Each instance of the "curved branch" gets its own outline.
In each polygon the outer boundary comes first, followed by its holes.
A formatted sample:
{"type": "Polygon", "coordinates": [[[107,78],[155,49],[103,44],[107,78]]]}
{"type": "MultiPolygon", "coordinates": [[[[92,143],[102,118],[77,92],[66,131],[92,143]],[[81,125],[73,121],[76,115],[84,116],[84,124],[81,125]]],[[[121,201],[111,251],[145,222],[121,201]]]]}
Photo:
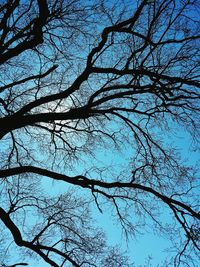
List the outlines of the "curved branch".
{"type": "MultiPolygon", "coordinates": [[[[0,64],[2,64],[11,59],[19,55],[25,51],[29,49],[31,49],[37,46],[38,44],[43,43],[43,33],[42,29],[45,24],[46,24],[49,13],[48,5],[46,0],[38,0],[39,13],[37,18],[36,18],[34,22],[33,29],[32,29],[30,24],[29,31],[27,34],[27,38],[24,40],[20,42],[14,47],[8,49],[5,53],[1,54],[0,60],[0,64]]],[[[18,4],[19,2],[20,1],[16,1],[15,5],[11,6],[12,7],[8,14],[7,20],[11,15],[12,17],[14,10],[18,4]]],[[[6,35],[9,30],[5,23],[4,27],[6,30],[6,35]]]]}
{"type": "Polygon", "coordinates": [[[43,253],[42,250],[45,250],[54,252],[64,257],[70,262],[71,262],[73,266],[78,267],[80,266],[72,259],[66,254],[60,252],[56,249],[51,247],[41,245],[37,243],[36,245],[31,242],[30,242],[23,240],[21,233],[19,229],[11,219],[9,215],[4,209],[0,207],[0,218],[5,225],[10,231],[13,237],[16,244],[21,247],[25,247],[32,250],[33,251],[39,255],[48,263],[52,266],[57,267],[59,267],[59,265],[49,258],[48,254],[43,253]]]}
{"type": "Polygon", "coordinates": [[[147,69],[122,69],[122,70],[114,68],[106,68],[96,67],[92,67],[92,71],[95,73],[110,73],[118,75],[123,75],[121,76],[128,75],[145,75],[151,78],[156,79],[154,78],[161,80],[167,80],[173,83],[180,83],[185,84],[190,86],[194,86],[198,88],[200,88],[200,83],[197,81],[189,79],[190,78],[186,79],[180,77],[172,76],[167,75],[156,72],[153,72],[147,69]]]}
{"type": "Polygon", "coordinates": [[[69,183],[74,185],[78,185],[84,188],[88,188],[89,189],[94,190],[94,186],[98,186],[99,187],[108,189],[117,188],[123,188],[138,189],[149,193],[155,196],[159,199],[161,200],[169,206],[169,205],[173,205],[178,206],[190,213],[190,215],[200,220],[200,213],[199,213],[195,211],[190,207],[182,202],[166,196],[151,188],[140,184],[127,182],[105,182],[98,180],[86,178],[85,176],[74,176],[72,177],[61,174],[34,166],[22,166],[20,167],[11,168],[9,169],[0,171],[0,178],[4,178],[7,177],[21,174],[26,173],[32,173],[44,176],[69,183]]]}
{"type": "Polygon", "coordinates": [[[10,84],[5,85],[0,87],[0,93],[2,93],[5,89],[21,84],[31,80],[44,78],[45,77],[55,70],[58,66],[59,65],[55,65],[49,69],[45,72],[41,74],[35,75],[30,76],[21,80],[14,82],[10,84]]]}

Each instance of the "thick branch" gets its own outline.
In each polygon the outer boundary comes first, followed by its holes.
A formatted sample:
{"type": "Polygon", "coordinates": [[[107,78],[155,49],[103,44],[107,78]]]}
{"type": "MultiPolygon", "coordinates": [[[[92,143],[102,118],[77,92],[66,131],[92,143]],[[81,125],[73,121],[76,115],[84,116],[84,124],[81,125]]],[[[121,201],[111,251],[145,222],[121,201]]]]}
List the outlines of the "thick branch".
{"type": "Polygon", "coordinates": [[[33,173],[51,178],[58,180],[64,181],[71,184],[76,185],[78,185],[84,188],[92,189],[93,191],[94,186],[98,186],[98,187],[110,189],[115,188],[124,188],[137,189],[141,190],[145,192],[148,192],[161,200],[168,205],[173,205],[178,206],[187,211],[194,217],[200,220],[200,213],[199,213],[195,211],[190,207],[182,202],[166,196],[151,188],[146,186],[135,183],[131,183],[127,182],[126,183],[120,182],[109,182],[111,183],[101,181],[99,180],[89,179],[83,176],[77,176],[71,177],[61,174],[44,169],[32,166],[21,166],[23,167],[18,167],[0,171],[0,178],[3,178],[15,175],[17,175],[25,173],[33,173]]]}
{"type": "Polygon", "coordinates": [[[84,107],[80,107],[82,108],[72,109],[67,112],[59,113],[43,113],[20,116],[15,114],[9,117],[1,118],[0,121],[0,139],[9,132],[16,129],[31,125],[34,125],[35,123],[42,122],[46,123],[51,122],[58,120],[72,120],[88,118],[90,116],[89,111],[84,107]]]}
{"type": "Polygon", "coordinates": [[[197,81],[189,79],[174,76],[170,76],[156,72],[149,71],[148,69],[122,69],[122,70],[114,68],[109,68],[93,67],[92,70],[95,73],[105,73],[109,74],[110,73],[123,76],[126,75],[145,75],[151,78],[161,80],[166,80],[173,83],[179,83],[197,87],[198,88],[200,88],[200,83],[197,81]]]}
{"type": "MultiPolygon", "coordinates": [[[[70,262],[71,262],[73,266],[79,267],[79,265],[66,254],[62,253],[58,250],[52,247],[44,246],[37,243],[35,246],[32,242],[24,241],[20,232],[20,231],[13,221],[11,219],[8,213],[6,213],[6,211],[0,207],[0,218],[7,228],[8,228],[12,235],[16,244],[21,247],[25,247],[35,252],[39,255],[48,263],[52,266],[56,267],[60,267],[54,261],[49,258],[48,253],[47,255],[42,252],[42,250],[45,250],[54,252],[64,257],[70,262]]],[[[27,265],[25,264],[20,264],[23,265],[27,265]]]]}
{"type": "MultiPolygon", "coordinates": [[[[33,26],[33,31],[30,27],[30,31],[28,34],[28,38],[23,41],[19,42],[15,47],[11,48],[7,51],[5,53],[1,54],[0,60],[0,64],[2,64],[25,51],[29,49],[31,49],[35,47],[39,44],[43,42],[43,34],[42,29],[45,24],[46,24],[49,13],[47,2],[46,0],[38,0],[39,11],[38,18],[35,19],[35,22],[33,26]]],[[[13,10],[10,11],[13,12],[13,10]]],[[[10,13],[9,16],[11,15],[10,13]]]]}

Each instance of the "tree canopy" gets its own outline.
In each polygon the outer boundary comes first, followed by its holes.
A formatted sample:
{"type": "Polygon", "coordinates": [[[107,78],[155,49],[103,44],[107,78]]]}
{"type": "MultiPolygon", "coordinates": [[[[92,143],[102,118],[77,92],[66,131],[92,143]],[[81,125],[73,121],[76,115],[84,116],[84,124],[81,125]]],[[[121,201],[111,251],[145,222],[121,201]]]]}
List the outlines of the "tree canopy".
{"type": "Polygon", "coordinates": [[[149,227],[158,235],[165,235],[172,243],[172,253],[162,266],[198,266],[199,256],[200,229],[198,165],[195,158],[189,155],[188,148],[198,151],[199,125],[200,71],[199,66],[199,0],[144,0],[136,1],[122,0],[102,1],[56,0],[1,0],[0,5],[0,186],[1,193],[0,216],[0,266],[23,266],[31,264],[31,260],[37,260],[40,266],[45,263],[55,267],[78,266],[128,267],[137,265],[117,246],[111,246],[106,239],[106,234],[100,223],[95,221],[95,214],[110,214],[110,218],[118,222],[122,230],[124,239],[138,235],[149,227]],[[178,145],[181,136],[185,141],[178,145]]]}

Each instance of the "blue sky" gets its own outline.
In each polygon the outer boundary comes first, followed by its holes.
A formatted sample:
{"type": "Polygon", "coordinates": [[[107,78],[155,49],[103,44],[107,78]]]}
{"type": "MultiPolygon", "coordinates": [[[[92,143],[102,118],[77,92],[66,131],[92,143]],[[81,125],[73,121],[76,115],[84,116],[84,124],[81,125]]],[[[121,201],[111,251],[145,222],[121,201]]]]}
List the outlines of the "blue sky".
{"type": "MultiPolygon", "coordinates": [[[[171,254],[168,250],[172,245],[167,238],[167,234],[161,236],[154,231],[151,221],[148,218],[140,230],[141,230],[141,234],[137,234],[137,231],[135,237],[130,237],[127,243],[126,241],[119,223],[112,215],[115,213],[105,205],[102,205],[103,214],[101,214],[95,205],[92,210],[98,226],[102,227],[105,231],[110,245],[118,244],[121,249],[127,253],[131,261],[135,262],[136,266],[145,266],[147,263],[149,255],[152,259],[151,262],[151,266],[161,266],[162,262],[166,257],[170,258],[171,254]],[[163,250],[167,251],[165,254],[163,250]]],[[[131,177],[131,158],[134,154],[133,142],[128,144],[121,138],[121,151],[113,148],[112,144],[109,140],[105,145],[101,147],[101,143],[94,143],[94,152],[96,156],[96,159],[91,156],[83,155],[82,157],[83,161],[72,165],[71,169],[69,170],[62,165],[60,171],[66,171],[66,174],[72,175],[83,174],[88,168],[92,168],[97,164],[98,167],[105,167],[110,170],[105,171],[106,175],[113,177],[111,175],[120,176],[121,167],[122,167],[126,177],[131,177]]],[[[199,155],[197,151],[195,151],[195,144],[192,144],[192,138],[180,127],[175,128],[172,121],[169,127],[174,128],[172,132],[165,133],[155,127],[152,132],[162,134],[164,143],[169,143],[173,141],[175,146],[179,149],[182,159],[186,161],[189,165],[194,165],[199,159],[199,155]],[[167,138],[167,134],[171,136],[167,138]]],[[[44,189],[55,195],[64,193],[69,189],[68,185],[62,182],[52,182],[49,178],[44,178],[42,185],[44,189]]],[[[165,222],[165,223],[172,222],[172,218],[167,208],[163,204],[163,208],[161,205],[161,214],[159,219],[165,222]]],[[[29,266],[50,266],[42,262],[36,263],[31,260],[29,266]]],[[[135,223],[135,218],[134,209],[130,209],[130,215],[129,219],[135,223]]],[[[90,191],[86,193],[80,190],[80,194],[85,195],[85,197],[91,197],[90,191]]],[[[98,173],[95,170],[92,172],[95,177],[98,177],[98,173]]],[[[112,130],[115,128],[113,124],[107,126],[112,130]]],[[[42,156],[38,154],[38,158],[41,160],[42,156]]],[[[29,222],[34,219],[30,217],[29,222]]],[[[110,4],[115,1],[109,1],[110,4]]],[[[75,141],[77,143],[83,140],[75,141]]],[[[44,158],[47,156],[44,152],[44,158]]],[[[143,197],[149,199],[151,198],[143,197]]],[[[13,244],[10,246],[12,248],[13,244]]]]}

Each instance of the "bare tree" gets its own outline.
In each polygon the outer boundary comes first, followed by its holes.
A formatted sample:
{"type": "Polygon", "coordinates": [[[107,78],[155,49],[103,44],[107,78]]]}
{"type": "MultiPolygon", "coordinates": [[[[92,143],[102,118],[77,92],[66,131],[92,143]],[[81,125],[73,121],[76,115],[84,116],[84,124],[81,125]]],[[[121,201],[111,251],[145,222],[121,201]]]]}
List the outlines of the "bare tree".
{"type": "Polygon", "coordinates": [[[5,0],[0,3],[0,68],[1,72],[0,97],[0,124],[1,154],[0,158],[1,196],[0,214],[2,234],[1,241],[2,247],[1,266],[14,266],[27,265],[31,258],[37,258],[40,262],[44,261],[52,266],[133,266],[117,247],[109,247],[102,229],[94,222],[93,213],[95,209],[102,213],[107,209],[112,211],[121,225],[126,237],[137,233],[139,228],[149,224],[158,233],[166,234],[172,242],[175,255],[169,263],[175,266],[197,266],[199,258],[199,212],[197,168],[192,162],[185,163],[181,154],[176,147],[176,137],[183,128],[198,149],[199,123],[199,33],[199,0],[145,0],[136,2],[121,1],[37,0],[24,1],[16,0],[5,0]],[[15,249],[20,254],[15,264],[9,255],[15,249]],[[166,211],[170,216],[165,223],[162,216],[166,211]]]}

